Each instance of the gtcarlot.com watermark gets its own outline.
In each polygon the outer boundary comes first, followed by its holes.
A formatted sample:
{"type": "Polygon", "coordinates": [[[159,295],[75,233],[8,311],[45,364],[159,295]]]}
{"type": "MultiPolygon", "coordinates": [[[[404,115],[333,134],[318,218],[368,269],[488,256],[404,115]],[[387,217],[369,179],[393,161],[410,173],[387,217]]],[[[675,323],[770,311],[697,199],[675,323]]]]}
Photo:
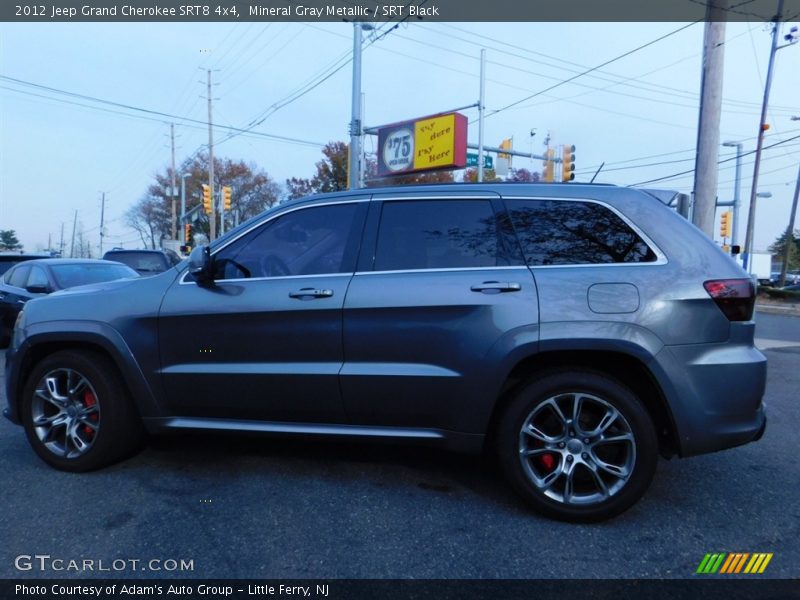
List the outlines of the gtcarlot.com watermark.
{"type": "Polygon", "coordinates": [[[15,557],[14,564],[16,570],[23,572],[31,571],[59,573],[64,572],[93,573],[128,572],[189,572],[194,571],[194,559],[174,559],[170,558],[142,559],[125,558],[105,559],[82,558],[78,559],[55,557],[45,554],[36,554],[34,555],[19,555],[15,557]]]}

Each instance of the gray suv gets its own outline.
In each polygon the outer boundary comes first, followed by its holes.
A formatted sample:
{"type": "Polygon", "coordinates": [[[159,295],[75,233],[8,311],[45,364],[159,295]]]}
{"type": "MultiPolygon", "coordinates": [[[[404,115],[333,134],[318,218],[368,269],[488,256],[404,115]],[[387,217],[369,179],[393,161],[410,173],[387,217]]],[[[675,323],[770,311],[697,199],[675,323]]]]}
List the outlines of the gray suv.
{"type": "Polygon", "coordinates": [[[144,431],[215,430],[415,441],[465,451],[492,450],[510,483],[537,511],[557,519],[594,522],[623,512],[647,491],[660,456],[692,456],[752,442],[763,435],[766,359],[753,345],[754,288],[748,276],[695,227],[645,191],[604,185],[464,184],[352,191],[282,203],[192,254],[187,262],[154,277],[100,284],[28,302],[16,325],[6,367],[7,417],[24,428],[35,453],[55,468],[71,471],[94,470],[129,455],[138,448],[144,431]]]}

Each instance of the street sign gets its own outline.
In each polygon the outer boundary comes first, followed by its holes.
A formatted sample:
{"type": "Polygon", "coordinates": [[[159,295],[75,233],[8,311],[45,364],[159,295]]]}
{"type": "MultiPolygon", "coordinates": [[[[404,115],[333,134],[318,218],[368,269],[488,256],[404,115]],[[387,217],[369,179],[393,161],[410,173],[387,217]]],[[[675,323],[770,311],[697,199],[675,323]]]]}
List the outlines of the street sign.
{"type": "MultiPolygon", "coordinates": [[[[478,167],[478,154],[474,153],[467,153],[467,160],[466,167],[478,167]]],[[[492,169],[494,166],[493,157],[487,154],[484,154],[483,159],[485,169],[492,169]]]]}

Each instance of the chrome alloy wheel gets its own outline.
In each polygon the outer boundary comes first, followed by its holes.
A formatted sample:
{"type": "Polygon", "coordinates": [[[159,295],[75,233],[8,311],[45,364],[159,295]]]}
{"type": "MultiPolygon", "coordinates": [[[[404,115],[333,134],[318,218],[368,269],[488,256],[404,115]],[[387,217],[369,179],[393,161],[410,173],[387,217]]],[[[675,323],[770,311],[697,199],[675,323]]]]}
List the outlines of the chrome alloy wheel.
{"type": "Polygon", "coordinates": [[[519,434],[519,456],[525,475],[540,492],[552,500],[567,505],[588,505],[600,503],[619,492],[626,484],[633,471],[636,460],[636,443],[631,426],[619,411],[600,397],[584,393],[566,393],[551,397],[538,404],[525,419],[519,434]]]}
{"type": "Polygon", "coordinates": [[[92,446],[96,440],[100,424],[100,410],[97,393],[87,378],[74,369],[60,368],[48,372],[42,377],[36,386],[31,406],[32,425],[37,437],[48,450],[59,457],[71,459],[84,455],[92,446]]]}

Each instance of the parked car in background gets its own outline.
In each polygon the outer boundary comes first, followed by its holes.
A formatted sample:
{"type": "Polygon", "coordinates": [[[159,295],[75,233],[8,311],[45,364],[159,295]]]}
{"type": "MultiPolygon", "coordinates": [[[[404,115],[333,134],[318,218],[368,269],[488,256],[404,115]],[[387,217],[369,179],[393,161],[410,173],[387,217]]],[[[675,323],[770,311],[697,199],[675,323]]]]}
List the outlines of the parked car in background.
{"type": "MultiPolygon", "coordinates": [[[[800,283],[800,273],[794,271],[790,271],[786,273],[785,281],[785,285],[791,285],[800,283]]],[[[771,278],[768,284],[771,287],[779,287],[780,283],[780,279],[781,271],[776,271],[771,273],[771,278]]]]}
{"type": "Polygon", "coordinates": [[[0,252],[0,275],[2,275],[13,266],[21,262],[38,259],[47,258],[52,257],[48,254],[36,254],[24,253],[0,252]]]}
{"type": "Polygon", "coordinates": [[[126,249],[116,248],[106,252],[102,259],[120,262],[127,265],[135,270],[141,275],[145,276],[154,275],[162,272],[178,264],[183,260],[177,253],[172,250],[132,249],[126,249]]]}
{"type": "Polygon", "coordinates": [[[618,515],[638,501],[649,487],[660,455],[687,457],[759,440],[765,429],[766,358],[753,345],[755,289],[752,279],[704,234],[645,190],[604,185],[483,183],[353,190],[282,203],[193,252],[186,262],[157,276],[82,288],[29,302],[17,322],[6,364],[7,417],[22,426],[34,451],[52,467],[75,473],[99,468],[124,458],[139,448],[142,434],[188,429],[415,442],[471,452],[492,451],[509,482],[531,506],[554,519],[596,521],[618,515]]]}
{"type": "Polygon", "coordinates": [[[10,334],[18,314],[28,300],[60,290],[87,284],[96,283],[131,277],[139,277],[137,272],[123,264],[109,261],[92,259],[40,259],[22,262],[9,269],[0,280],[0,348],[8,346],[10,334]]]}

